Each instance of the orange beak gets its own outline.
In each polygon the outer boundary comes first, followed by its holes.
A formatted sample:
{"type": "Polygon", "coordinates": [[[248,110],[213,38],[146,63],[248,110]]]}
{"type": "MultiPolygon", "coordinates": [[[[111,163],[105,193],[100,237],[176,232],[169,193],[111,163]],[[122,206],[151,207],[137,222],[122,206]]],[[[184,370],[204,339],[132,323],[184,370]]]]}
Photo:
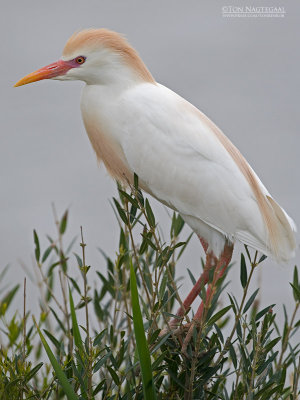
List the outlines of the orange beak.
{"type": "Polygon", "coordinates": [[[21,86],[30,83],[45,79],[49,79],[54,78],[60,75],[64,75],[67,71],[74,67],[73,63],[69,61],[58,60],[58,61],[48,65],[29,74],[24,77],[17,82],[14,86],[15,87],[21,86]]]}

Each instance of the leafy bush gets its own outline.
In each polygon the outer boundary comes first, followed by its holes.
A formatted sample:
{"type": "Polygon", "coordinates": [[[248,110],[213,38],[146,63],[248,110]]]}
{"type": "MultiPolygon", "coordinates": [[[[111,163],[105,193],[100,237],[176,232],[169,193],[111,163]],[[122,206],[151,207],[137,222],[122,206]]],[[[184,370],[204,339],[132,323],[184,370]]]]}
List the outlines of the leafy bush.
{"type": "MultiPolygon", "coordinates": [[[[296,319],[300,301],[300,288],[296,266],[291,287],[295,301],[295,308],[289,317],[284,307],[284,325],[279,327],[273,305],[260,310],[255,300],[258,290],[248,294],[249,284],[256,270],[261,267],[264,257],[259,260],[245,248],[245,256],[241,254],[240,271],[243,294],[241,299],[236,299],[234,295],[225,293],[226,275],[218,282],[210,307],[206,309],[201,325],[194,327],[191,339],[184,352],[182,348],[191,312],[184,319],[176,330],[165,330],[177,304],[182,304],[178,291],[178,281],[175,277],[176,264],[189,243],[191,236],[180,242],[184,222],[175,212],[172,217],[169,242],[164,244],[157,226],[157,221],[148,200],[139,192],[137,176],[129,194],[119,187],[119,198],[113,200],[120,227],[119,248],[114,259],[104,255],[107,267],[105,272],[94,267],[98,280],[93,289],[89,281],[90,267],[87,263],[85,251],[86,244],[81,230],[81,255],[72,253],[73,242],[65,249],[63,244],[68,220],[68,211],[57,221],[57,239],[47,236],[49,247],[41,249],[39,235],[34,230],[35,262],[39,274],[40,300],[40,315],[36,320],[26,308],[26,279],[24,283],[24,315],[17,312],[11,317],[7,311],[20,285],[15,286],[3,296],[0,305],[1,328],[0,373],[0,399],[21,399],[225,399],[297,399],[299,394],[299,340],[295,340],[300,321],[296,319]],[[219,298],[221,294],[225,306],[220,307],[219,298]],[[78,271],[82,278],[81,283],[77,278],[78,271]]],[[[1,276],[2,287],[6,286],[5,269],[1,276]]],[[[200,297],[206,297],[203,289],[200,297]]],[[[195,283],[195,278],[190,274],[191,280],[195,283]]]]}

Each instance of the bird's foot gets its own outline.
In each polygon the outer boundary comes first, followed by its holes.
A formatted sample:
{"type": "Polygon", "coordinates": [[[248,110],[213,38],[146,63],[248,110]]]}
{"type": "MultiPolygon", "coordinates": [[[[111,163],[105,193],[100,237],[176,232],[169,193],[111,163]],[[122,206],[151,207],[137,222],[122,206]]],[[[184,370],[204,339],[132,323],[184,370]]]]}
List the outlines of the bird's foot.
{"type": "Polygon", "coordinates": [[[189,329],[190,325],[190,322],[186,323],[187,324],[182,324],[182,319],[174,322],[173,319],[169,324],[168,322],[167,328],[162,329],[160,332],[159,337],[161,337],[169,333],[170,333],[173,335],[178,336],[185,332],[189,329]]]}
{"type": "Polygon", "coordinates": [[[189,358],[190,356],[187,350],[195,331],[193,330],[197,329],[197,331],[201,330],[201,320],[193,318],[195,319],[182,325],[182,320],[175,323],[172,321],[168,324],[167,328],[162,329],[158,337],[162,337],[167,334],[170,334],[170,337],[177,340],[181,346],[181,352],[185,357],[189,358]]]}
{"type": "Polygon", "coordinates": [[[181,352],[187,357],[188,357],[187,350],[187,348],[190,342],[193,335],[194,329],[195,327],[196,329],[199,325],[199,321],[193,319],[188,325],[187,328],[187,332],[182,345],[181,352]]]}

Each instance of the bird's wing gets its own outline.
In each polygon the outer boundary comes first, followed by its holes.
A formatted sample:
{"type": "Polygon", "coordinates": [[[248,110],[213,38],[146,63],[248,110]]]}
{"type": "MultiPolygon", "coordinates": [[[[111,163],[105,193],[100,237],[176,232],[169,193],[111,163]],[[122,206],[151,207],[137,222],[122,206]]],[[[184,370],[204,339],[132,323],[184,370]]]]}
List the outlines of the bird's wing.
{"type": "Polygon", "coordinates": [[[129,114],[124,116],[122,146],[126,159],[132,170],[138,174],[146,189],[159,199],[190,218],[201,221],[227,236],[238,239],[266,253],[271,253],[280,258],[288,258],[287,254],[295,246],[291,226],[291,222],[283,210],[280,217],[276,216],[282,209],[272,200],[272,204],[268,200],[269,194],[251,168],[238,151],[210,120],[193,106],[175,93],[161,85],[146,85],[129,91],[122,100],[122,110],[127,109],[129,114]],[[278,256],[270,244],[270,234],[268,222],[264,216],[263,206],[271,208],[266,211],[271,213],[267,218],[279,218],[283,227],[279,233],[286,238],[287,248],[278,256]]]}

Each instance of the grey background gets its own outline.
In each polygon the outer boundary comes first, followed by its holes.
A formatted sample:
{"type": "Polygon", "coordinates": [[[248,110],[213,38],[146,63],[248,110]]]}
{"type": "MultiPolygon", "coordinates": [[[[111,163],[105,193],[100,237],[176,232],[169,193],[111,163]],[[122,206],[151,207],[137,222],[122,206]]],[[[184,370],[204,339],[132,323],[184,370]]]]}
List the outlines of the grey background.
{"type": "MultiPolygon", "coordinates": [[[[31,271],[33,249],[32,232],[34,227],[43,238],[45,233],[55,234],[50,202],[55,202],[59,215],[70,205],[69,239],[79,232],[79,226],[83,226],[87,243],[87,259],[94,269],[105,267],[97,248],[99,246],[113,257],[118,243],[118,227],[108,200],[117,193],[115,186],[103,168],[97,168],[96,160],[83,128],[79,108],[81,83],[46,81],[14,89],[12,85],[22,76],[59,58],[65,42],[75,30],[88,27],[105,27],[124,33],[138,51],[156,79],[180,94],[197,106],[216,122],[242,152],[275,198],[289,213],[300,227],[299,192],[299,32],[299,4],[295,1],[194,1],[165,0],[161,1],[121,0],[40,2],[28,0],[24,2],[1,2],[1,126],[0,169],[1,173],[0,224],[1,268],[10,263],[9,275],[1,287],[16,282],[22,282],[25,273],[19,264],[21,259],[31,271]],[[285,18],[222,18],[222,5],[284,5],[286,12],[285,18]]],[[[288,282],[292,280],[293,259],[288,266],[280,266],[269,260],[256,275],[262,287],[261,298],[263,304],[286,302],[290,308],[292,299],[288,282]]],[[[200,268],[200,246],[195,237],[188,251],[178,267],[177,274],[187,277],[186,266],[197,274],[200,268]]],[[[231,271],[231,291],[240,294],[239,269],[236,265],[231,271]]],[[[167,210],[153,201],[162,227],[169,226],[167,210]]],[[[28,300],[36,311],[37,289],[29,282],[28,300]]],[[[188,277],[183,283],[182,291],[186,292],[191,285],[188,277]]],[[[239,255],[237,250],[233,259],[238,260],[239,255]]],[[[74,250],[81,251],[77,243],[74,250]]]]}

